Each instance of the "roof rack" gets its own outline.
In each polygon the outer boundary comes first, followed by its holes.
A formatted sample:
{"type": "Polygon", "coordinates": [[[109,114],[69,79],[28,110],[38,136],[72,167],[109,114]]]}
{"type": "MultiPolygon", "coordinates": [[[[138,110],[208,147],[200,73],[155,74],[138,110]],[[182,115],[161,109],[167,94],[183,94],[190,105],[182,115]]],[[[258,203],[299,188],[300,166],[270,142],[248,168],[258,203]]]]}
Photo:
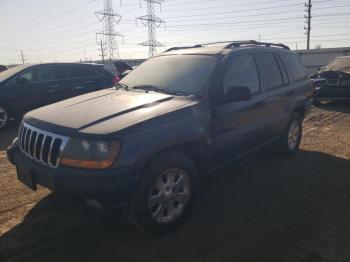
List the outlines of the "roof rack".
{"type": "Polygon", "coordinates": [[[164,52],[168,52],[171,51],[184,49],[197,48],[202,47],[202,46],[201,44],[197,44],[193,46],[179,47],[172,47],[164,51],[164,52]]]}
{"type": "Polygon", "coordinates": [[[290,50],[290,48],[289,47],[285,45],[280,43],[276,43],[260,42],[253,40],[247,40],[243,41],[229,41],[213,42],[205,44],[202,45],[224,44],[228,44],[223,47],[226,48],[238,47],[242,46],[249,45],[261,46],[272,47],[272,46],[279,47],[290,50]]]}

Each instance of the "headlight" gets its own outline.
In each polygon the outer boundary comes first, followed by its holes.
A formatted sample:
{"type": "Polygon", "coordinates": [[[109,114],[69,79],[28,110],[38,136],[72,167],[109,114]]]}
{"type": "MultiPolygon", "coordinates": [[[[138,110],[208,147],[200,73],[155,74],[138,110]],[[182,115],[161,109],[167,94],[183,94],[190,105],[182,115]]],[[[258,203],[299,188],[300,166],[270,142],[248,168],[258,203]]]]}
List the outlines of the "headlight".
{"type": "Polygon", "coordinates": [[[70,138],[67,144],[64,149],[60,162],[60,164],[67,166],[83,168],[100,169],[105,169],[110,167],[115,161],[119,153],[120,149],[120,143],[116,141],[111,141],[95,140],[97,141],[82,139],[70,138]]]}

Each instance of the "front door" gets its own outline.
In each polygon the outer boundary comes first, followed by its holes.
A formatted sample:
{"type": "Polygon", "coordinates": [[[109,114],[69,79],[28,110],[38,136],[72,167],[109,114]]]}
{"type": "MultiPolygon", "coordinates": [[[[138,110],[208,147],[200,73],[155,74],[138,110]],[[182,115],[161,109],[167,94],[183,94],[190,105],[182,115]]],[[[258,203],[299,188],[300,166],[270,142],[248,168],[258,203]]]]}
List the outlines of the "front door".
{"type": "Polygon", "coordinates": [[[223,98],[218,98],[213,106],[213,131],[213,146],[217,156],[222,157],[222,156],[233,157],[241,155],[255,148],[265,140],[262,133],[263,123],[268,116],[265,113],[265,104],[262,92],[259,76],[255,59],[252,53],[243,52],[230,57],[223,69],[223,74],[219,77],[223,80],[217,85],[218,89],[216,93],[223,98]],[[251,93],[251,98],[245,101],[229,102],[223,102],[228,89],[234,87],[248,87],[251,93]]]}
{"type": "Polygon", "coordinates": [[[11,96],[8,96],[8,100],[16,111],[25,113],[33,109],[41,107],[49,104],[55,101],[54,96],[55,89],[57,88],[57,82],[55,77],[54,70],[53,66],[37,66],[29,69],[19,74],[18,76],[8,83],[8,88],[11,92],[11,96]],[[18,79],[24,79],[27,81],[18,81],[18,79]]]}

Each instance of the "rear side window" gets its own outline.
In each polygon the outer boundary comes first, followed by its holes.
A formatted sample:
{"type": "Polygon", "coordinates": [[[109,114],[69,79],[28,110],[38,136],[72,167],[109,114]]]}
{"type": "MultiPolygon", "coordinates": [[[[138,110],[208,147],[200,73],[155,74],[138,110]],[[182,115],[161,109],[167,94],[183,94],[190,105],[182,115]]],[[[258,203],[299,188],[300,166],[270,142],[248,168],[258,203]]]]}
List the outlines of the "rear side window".
{"type": "Polygon", "coordinates": [[[70,77],[75,78],[83,78],[95,76],[99,76],[98,73],[93,70],[90,70],[90,69],[83,66],[70,66],[68,67],[67,67],[69,71],[70,77]]]}
{"type": "Polygon", "coordinates": [[[291,79],[295,82],[299,81],[305,78],[306,76],[306,74],[302,65],[300,61],[296,55],[292,54],[280,54],[280,56],[284,64],[291,79]]]}
{"type": "Polygon", "coordinates": [[[34,81],[32,81],[39,82],[54,81],[55,80],[55,76],[54,69],[51,65],[50,67],[44,67],[36,69],[36,77],[34,77],[34,81]]]}
{"type": "Polygon", "coordinates": [[[70,77],[70,75],[69,68],[68,68],[64,66],[58,66],[55,68],[56,74],[56,78],[60,80],[69,79],[70,77]]]}
{"type": "Polygon", "coordinates": [[[260,84],[256,64],[254,58],[251,54],[244,54],[246,55],[241,55],[235,58],[234,59],[229,66],[227,71],[223,79],[223,90],[225,95],[229,87],[248,87],[253,95],[260,92],[260,84]]]}
{"type": "Polygon", "coordinates": [[[281,87],[283,84],[281,73],[280,69],[277,63],[276,59],[272,53],[261,53],[257,55],[262,65],[262,69],[264,76],[264,82],[267,89],[268,90],[272,90],[281,87]]]}

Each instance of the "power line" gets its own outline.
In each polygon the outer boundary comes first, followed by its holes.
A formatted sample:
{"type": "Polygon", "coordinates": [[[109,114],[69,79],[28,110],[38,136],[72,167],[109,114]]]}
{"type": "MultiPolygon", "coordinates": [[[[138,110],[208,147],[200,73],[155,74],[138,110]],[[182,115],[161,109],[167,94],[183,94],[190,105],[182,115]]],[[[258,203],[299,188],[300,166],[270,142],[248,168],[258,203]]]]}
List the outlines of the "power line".
{"type": "Polygon", "coordinates": [[[41,20],[38,22],[27,26],[23,28],[17,29],[12,31],[12,33],[17,32],[23,31],[29,29],[31,29],[36,26],[44,24],[46,22],[54,20],[65,15],[73,12],[94,2],[94,0],[90,0],[90,1],[84,3],[71,9],[65,11],[59,14],[52,17],[41,20]]]}

